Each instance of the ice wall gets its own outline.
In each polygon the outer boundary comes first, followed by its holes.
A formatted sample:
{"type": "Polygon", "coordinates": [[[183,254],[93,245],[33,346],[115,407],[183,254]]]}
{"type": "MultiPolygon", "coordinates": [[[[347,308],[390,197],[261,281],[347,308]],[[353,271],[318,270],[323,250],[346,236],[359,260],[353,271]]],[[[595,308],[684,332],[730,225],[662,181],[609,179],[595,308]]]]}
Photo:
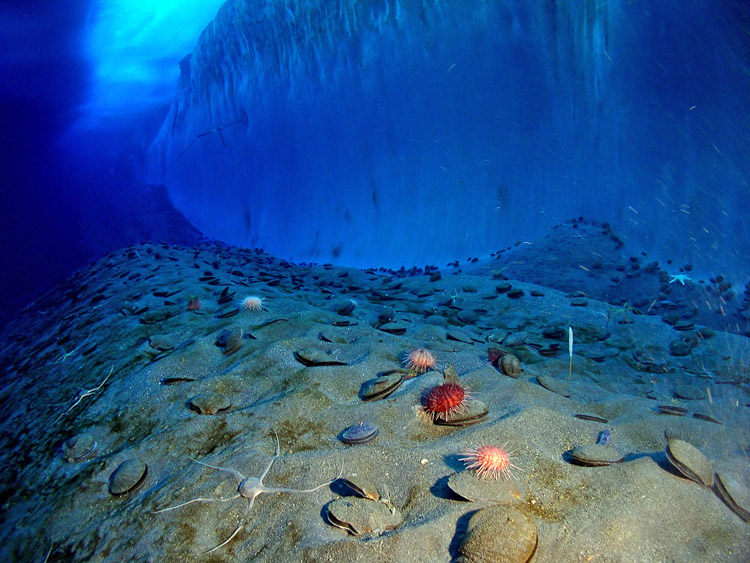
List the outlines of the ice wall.
{"type": "Polygon", "coordinates": [[[99,127],[103,121],[137,115],[153,107],[171,99],[176,75],[175,63],[194,45],[197,37],[222,4],[221,0],[91,0],[80,47],[91,68],[87,99],[79,110],[78,126],[86,129],[99,127]]]}
{"type": "Polygon", "coordinates": [[[175,205],[205,234],[239,245],[258,246],[290,259],[335,262],[360,266],[438,263],[494,250],[534,235],[568,217],[582,215],[609,222],[648,252],[709,265],[750,251],[747,228],[748,130],[747,14],[741,4],[666,0],[656,2],[401,0],[229,0],[204,32],[193,52],[182,61],[177,97],[151,150],[150,181],[166,184],[175,205]]]}

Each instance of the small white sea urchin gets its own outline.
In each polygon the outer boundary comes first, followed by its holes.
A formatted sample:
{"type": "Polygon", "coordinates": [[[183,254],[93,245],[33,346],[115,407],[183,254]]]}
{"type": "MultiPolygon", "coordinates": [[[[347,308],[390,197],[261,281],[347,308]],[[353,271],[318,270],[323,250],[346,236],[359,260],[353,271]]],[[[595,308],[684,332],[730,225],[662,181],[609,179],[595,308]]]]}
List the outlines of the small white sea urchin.
{"type": "Polygon", "coordinates": [[[262,298],[256,295],[251,295],[244,298],[241,303],[241,308],[248,311],[258,311],[263,309],[263,302],[262,298]]]}

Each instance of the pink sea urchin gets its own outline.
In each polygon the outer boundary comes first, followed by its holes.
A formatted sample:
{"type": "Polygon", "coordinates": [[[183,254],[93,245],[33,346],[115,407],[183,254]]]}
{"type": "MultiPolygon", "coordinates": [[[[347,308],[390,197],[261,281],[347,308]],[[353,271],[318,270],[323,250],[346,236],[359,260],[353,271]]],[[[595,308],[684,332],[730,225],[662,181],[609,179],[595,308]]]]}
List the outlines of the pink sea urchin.
{"type": "Polygon", "coordinates": [[[464,453],[461,461],[465,462],[467,469],[475,469],[478,476],[482,478],[489,478],[496,479],[502,476],[504,478],[512,478],[511,468],[520,469],[510,461],[510,454],[503,448],[491,445],[483,445],[464,453]]]}
{"type": "Polygon", "coordinates": [[[434,355],[429,351],[423,348],[412,350],[405,359],[405,367],[410,370],[418,374],[422,374],[436,366],[436,360],[434,355]]]}

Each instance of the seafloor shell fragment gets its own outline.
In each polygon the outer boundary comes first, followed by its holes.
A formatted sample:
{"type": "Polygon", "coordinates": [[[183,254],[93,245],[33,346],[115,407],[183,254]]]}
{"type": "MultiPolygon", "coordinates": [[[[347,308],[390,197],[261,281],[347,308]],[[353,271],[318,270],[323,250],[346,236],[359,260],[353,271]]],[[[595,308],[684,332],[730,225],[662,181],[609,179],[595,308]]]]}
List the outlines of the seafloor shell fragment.
{"type": "Polygon", "coordinates": [[[399,371],[381,375],[375,379],[367,381],[362,385],[361,392],[361,397],[363,401],[381,400],[387,397],[395,391],[400,386],[404,379],[403,373],[399,371]]]}
{"type": "Polygon", "coordinates": [[[122,495],[135,490],[145,481],[148,471],[146,463],[142,460],[138,458],[132,458],[121,463],[110,476],[109,481],[109,493],[116,496],[122,495]]]}
{"type": "Polygon", "coordinates": [[[520,502],[521,494],[517,482],[513,479],[484,479],[478,476],[475,471],[460,471],[449,476],[447,485],[450,490],[463,499],[470,501],[488,501],[506,504],[520,502]]]}
{"type": "Polygon", "coordinates": [[[97,443],[93,435],[89,433],[83,433],[72,437],[63,443],[62,448],[62,454],[64,459],[69,462],[79,462],[88,459],[94,455],[97,447],[97,443]]]}
{"type": "Polygon", "coordinates": [[[497,505],[480,510],[473,514],[469,521],[468,530],[458,549],[460,556],[455,560],[459,563],[488,563],[492,562],[515,563],[526,563],[532,559],[537,548],[538,538],[537,528],[532,518],[520,508],[508,505],[497,505]]]}
{"type": "Polygon", "coordinates": [[[504,374],[508,376],[514,378],[518,378],[522,372],[522,368],[519,358],[513,354],[507,353],[501,357],[500,361],[500,365],[504,374]]]}
{"type": "Polygon", "coordinates": [[[371,441],[378,435],[379,429],[374,423],[368,422],[360,422],[359,424],[346,428],[341,435],[341,441],[347,444],[363,444],[371,441]]]}
{"type": "Polygon", "coordinates": [[[711,461],[699,450],[691,444],[678,438],[668,437],[668,443],[666,449],[666,454],[669,461],[681,474],[707,488],[711,488],[714,483],[714,473],[711,461]]]}
{"type": "Polygon", "coordinates": [[[218,414],[229,409],[231,405],[231,402],[229,398],[219,393],[211,392],[205,392],[197,395],[189,400],[189,407],[200,414],[211,415],[218,414]]]}
{"type": "Polygon", "coordinates": [[[464,403],[464,408],[446,416],[445,418],[434,418],[433,422],[437,425],[461,427],[478,423],[484,420],[488,414],[488,408],[486,404],[476,399],[467,399],[464,403]]]}
{"type": "Polygon", "coordinates": [[[369,533],[379,535],[389,530],[394,530],[402,523],[403,519],[399,511],[393,507],[388,507],[385,503],[361,498],[344,497],[333,501],[326,506],[325,513],[327,521],[332,525],[346,530],[353,535],[359,535],[369,533]]]}
{"type": "Polygon", "coordinates": [[[605,466],[624,461],[623,457],[617,450],[610,446],[597,443],[598,444],[589,444],[575,447],[570,453],[570,457],[578,464],[592,467],[605,466]]]}

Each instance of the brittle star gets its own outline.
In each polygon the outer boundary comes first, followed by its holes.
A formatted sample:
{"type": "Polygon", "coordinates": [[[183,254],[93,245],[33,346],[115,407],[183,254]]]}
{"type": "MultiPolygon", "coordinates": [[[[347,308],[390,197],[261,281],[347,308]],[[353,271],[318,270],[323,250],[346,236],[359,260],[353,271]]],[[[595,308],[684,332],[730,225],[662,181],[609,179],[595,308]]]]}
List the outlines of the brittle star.
{"type": "MultiPolygon", "coordinates": [[[[97,386],[91,389],[85,390],[80,390],[77,396],[75,401],[66,411],[62,413],[57,417],[53,423],[54,425],[61,418],[68,413],[76,406],[86,397],[95,393],[100,390],[112,374],[114,369],[113,365],[109,373],[101,383],[97,386]]],[[[60,406],[58,405],[52,405],[55,406],[60,406]]]]}
{"type": "Polygon", "coordinates": [[[84,341],[69,352],[66,352],[62,346],[57,346],[64,352],[51,363],[56,364],[64,363],[67,358],[75,354],[81,347],[88,342],[88,336],[84,341]]]}
{"type": "MultiPolygon", "coordinates": [[[[275,429],[276,447],[275,454],[258,477],[246,477],[233,468],[214,466],[191,458],[191,460],[199,464],[216,470],[228,472],[240,480],[237,494],[229,498],[196,498],[174,506],[152,512],[156,514],[172,510],[198,502],[228,502],[241,497],[248,500],[248,510],[252,509],[255,499],[263,493],[286,493],[293,494],[314,492],[336,481],[343,473],[343,466],[338,476],[332,480],[310,489],[303,490],[284,488],[267,487],[263,484],[263,480],[270,470],[275,461],[280,455],[279,440],[275,429]]],[[[203,553],[208,554],[228,544],[242,529],[243,524],[241,520],[234,531],[225,541],[203,553]]]]}

